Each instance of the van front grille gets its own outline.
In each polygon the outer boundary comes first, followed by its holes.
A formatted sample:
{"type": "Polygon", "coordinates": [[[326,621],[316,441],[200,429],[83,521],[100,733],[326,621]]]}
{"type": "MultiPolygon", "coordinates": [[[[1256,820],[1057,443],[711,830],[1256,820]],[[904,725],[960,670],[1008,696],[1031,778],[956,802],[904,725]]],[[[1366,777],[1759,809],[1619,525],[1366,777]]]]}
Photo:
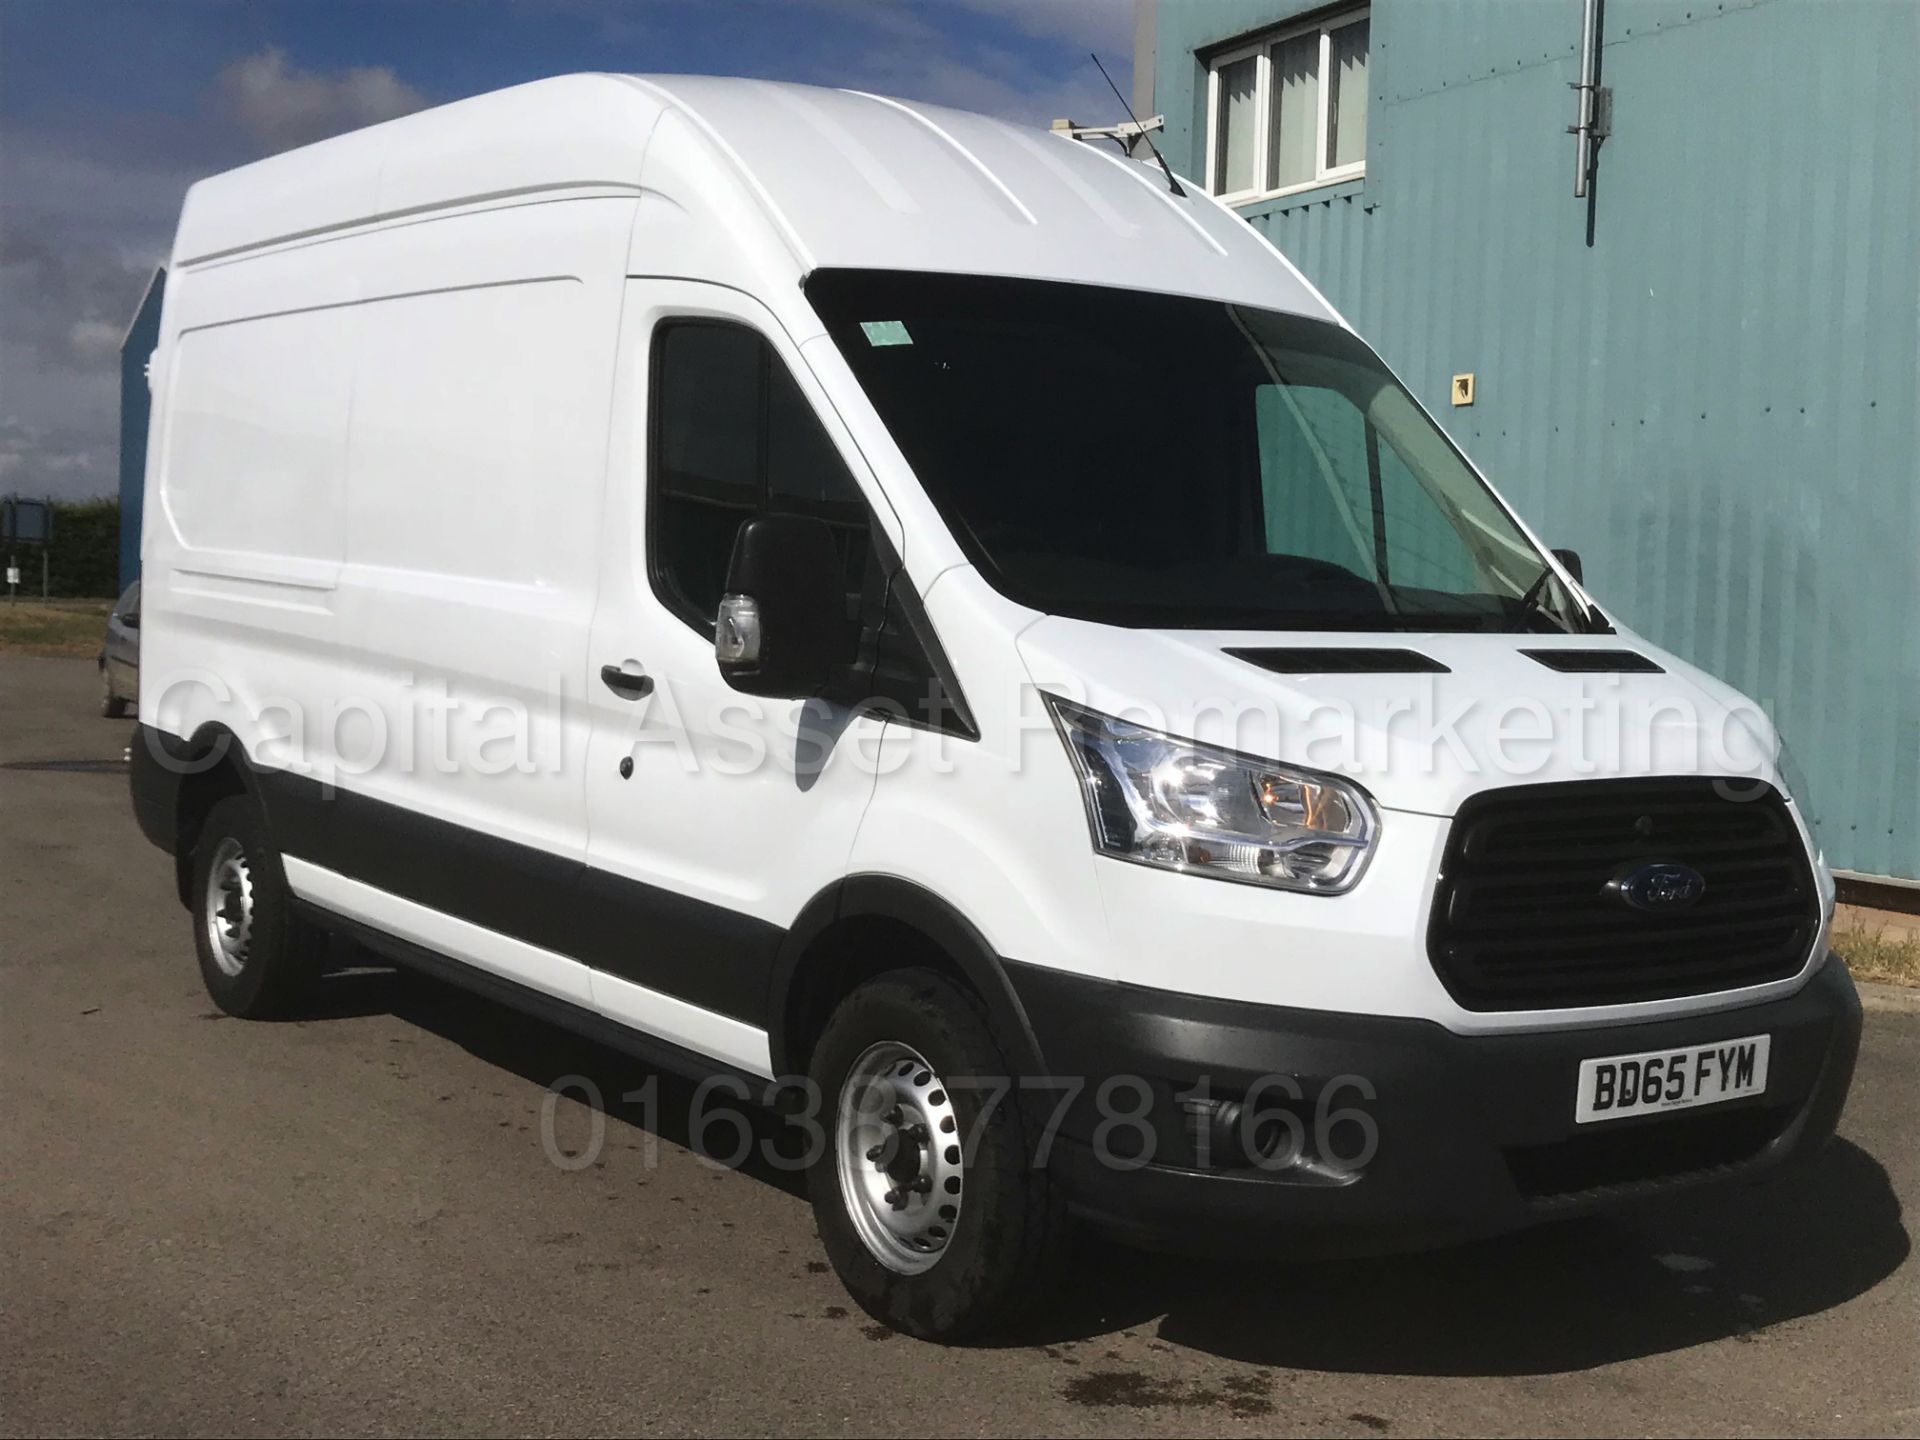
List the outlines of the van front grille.
{"type": "Polygon", "coordinates": [[[1429,928],[1429,957],[1450,994],[1469,1011],[1504,1011],[1631,1003],[1737,988],[1789,977],[1801,969],[1818,929],[1818,899],[1808,855],[1780,793],[1743,782],[1677,779],[1581,781],[1500,789],[1475,796],[1462,806],[1450,833],[1429,928]],[[1642,866],[1660,863],[1690,866],[1705,883],[1693,901],[1638,909],[1622,895],[1622,881],[1642,866]]]}

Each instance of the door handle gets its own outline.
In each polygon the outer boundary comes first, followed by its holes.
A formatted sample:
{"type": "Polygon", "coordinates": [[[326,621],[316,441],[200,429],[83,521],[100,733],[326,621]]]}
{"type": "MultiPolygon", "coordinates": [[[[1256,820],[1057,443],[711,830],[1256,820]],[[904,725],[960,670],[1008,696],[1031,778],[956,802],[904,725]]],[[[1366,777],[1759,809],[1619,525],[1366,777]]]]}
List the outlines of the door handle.
{"type": "Polygon", "coordinates": [[[655,683],[650,675],[629,672],[616,665],[609,664],[602,667],[600,673],[602,681],[615,693],[623,698],[637,700],[651,694],[655,683]]]}

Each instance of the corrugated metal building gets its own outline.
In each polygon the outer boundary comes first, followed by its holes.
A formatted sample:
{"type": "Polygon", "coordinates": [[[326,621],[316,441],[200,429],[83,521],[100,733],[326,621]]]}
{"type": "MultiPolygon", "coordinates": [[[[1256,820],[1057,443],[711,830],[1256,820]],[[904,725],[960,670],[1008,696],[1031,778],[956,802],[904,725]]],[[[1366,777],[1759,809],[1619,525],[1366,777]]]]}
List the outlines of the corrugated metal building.
{"type": "Polygon", "coordinates": [[[1583,0],[1387,0],[1331,6],[1287,0],[1164,0],[1144,8],[1136,96],[1150,73],[1166,159],[1235,202],[1363,332],[1549,542],[1581,550],[1590,586],[1630,624],[1764,702],[1811,780],[1811,806],[1832,863],[1853,873],[1920,880],[1920,112],[1920,8],[1906,0],[1603,0],[1597,82],[1611,90],[1611,119],[1585,200],[1573,196],[1583,0]],[[1451,405],[1453,376],[1474,375],[1473,404],[1451,405]]]}

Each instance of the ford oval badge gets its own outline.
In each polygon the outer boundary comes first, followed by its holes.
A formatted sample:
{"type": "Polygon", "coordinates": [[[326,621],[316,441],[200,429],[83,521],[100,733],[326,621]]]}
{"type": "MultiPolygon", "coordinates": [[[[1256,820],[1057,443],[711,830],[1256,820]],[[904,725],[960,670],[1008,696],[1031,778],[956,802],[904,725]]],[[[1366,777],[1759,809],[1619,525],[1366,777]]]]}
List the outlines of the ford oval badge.
{"type": "Polygon", "coordinates": [[[1691,867],[1680,863],[1658,862],[1640,866],[1617,878],[1612,886],[1627,904],[1639,910],[1661,912],[1683,909],[1699,901],[1706,888],[1705,876],[1691,867]]]}

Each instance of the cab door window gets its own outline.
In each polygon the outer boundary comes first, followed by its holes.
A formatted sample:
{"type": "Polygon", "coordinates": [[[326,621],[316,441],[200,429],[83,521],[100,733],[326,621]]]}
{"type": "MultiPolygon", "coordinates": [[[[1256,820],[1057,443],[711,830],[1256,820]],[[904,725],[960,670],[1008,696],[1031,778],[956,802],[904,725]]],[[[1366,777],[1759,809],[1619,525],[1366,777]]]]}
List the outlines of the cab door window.
{"type": "Polygon", "coordinates": [[[790,372],[761,334],[746,326],[722,321],[690,319],[663,324],[655,333],[652,360],[648,558],[652,585],[661,602],[700,633],[711,635],[736,535],[743,520],[768,511],[813,515],[831,526],[845,571],[851,613],[864,581],[869,547],[867,509],[856,483],[790,372]]]}

